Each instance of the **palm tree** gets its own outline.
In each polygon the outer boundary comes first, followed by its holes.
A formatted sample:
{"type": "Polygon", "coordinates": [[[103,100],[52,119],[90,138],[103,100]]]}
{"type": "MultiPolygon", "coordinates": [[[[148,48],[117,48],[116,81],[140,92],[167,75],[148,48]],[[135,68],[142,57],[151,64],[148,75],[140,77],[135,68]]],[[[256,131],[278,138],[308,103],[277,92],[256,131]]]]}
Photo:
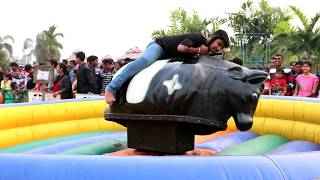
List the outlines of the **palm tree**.
{"type": "Polygon", "coordinates": [[[48,50],[46,41],[45,41],[42,33],[41,33],[39,34],[38,34],[36,38],[35,55],[37,60],[39,64],[46,63],[50,58],[49,50],[48,50]]]}
{"type": "Polygon", "coordinates": [[[12,36],[8,35],[7,35],[2,38],[1,36],[0,39],[0,65],[3,66],[7,65],[8,63],[8,59],[12,57],[13,51],[12,45],[6,41],[11,40],[14,44],[14,38],[12,36]]]}
{"type": "Polygon", "coordinates": [[[218,29],[220,25],[224,24],[226,21],[226,19],[222,19],[218,17],[213,17],[209,19],[201,19],[197,13],[196,11],[193,11],[191,15],[187,15],[189,14],[183,9],[179,8],[173,11],[172,11],[170,16],[171,22],[170,28],[167,31],[163,29],[157,30],[152,33],[152,37],[165,36],[170,35],[174,35],[193,32],[198,32],[208,37],[210,35],[218,29]]]}
{"type": "Polygon", "coordinates": [[[320,17],[320,13],[318,13],[309,21],[307,17],[300,10],[300,9],[294,6],[289,6],[292,11],[294,15],[298,17],[302,24],[302,27],[292,25],[287,22],[282,22],[278,24],[277,28],[275,28],[275,33],[280,40],[286,42],[287,46],[287,50],[292,51],[300,60],[302,56],[306,56],[310,59],[312,59],[318,63],[319,63],[320,35],[320,28],[316,25],[320,17]]]}
{"type": "Polygon", "coordinates": [[[50,59],[54,59],[59,60],[61,55],[60,53],[60,49],[64,49],[63,48],[62,44],[58,42],[57,38],[59,37],[63,37],[65,36],[61,33],[55,33],[57,26],[53,25],[54,26],[50,26],[48,30],[44,30],[44,31],[37,35],[36,42],[36,46],[35,51],[38,62],[45,62],[50,59]]]}
{"type": "Polygon", "coordinates": [[[296,39],[296,45],[297,49],[300,49],[305,51],[307,55],[308,59],[310,59],[313,52],[317,52],[319,48],[318,40],[320,37],[320,31],[319,27],[315,27],[320,17],[320,14],[318,13],[312,18],[311,19],[310,24],[306,16],[301,12],[299,8],[292,6],[290,6],[290,7],[298,18],[299,18],[303,25],[303,28],[297,27],[297,32],[293,34],[292,38],[296,39]]]}
{"type": "Polygon", "coordinates": [[[62,44],[58,42],[57,37],[62,36],[60,37],[64,37],[65,36],[61,33],[55,33],[57,26],[53,25],[54,26],[50,26],[48,31],[44,30],[46,31],[43,32],[45,36],[44,36],[47,43],[47,44],[51,57],[51,58],[55,59],[53,58],[59,57],[60,59],[60,54],[59,49],[63,49],[63,48],[62,44]]]}

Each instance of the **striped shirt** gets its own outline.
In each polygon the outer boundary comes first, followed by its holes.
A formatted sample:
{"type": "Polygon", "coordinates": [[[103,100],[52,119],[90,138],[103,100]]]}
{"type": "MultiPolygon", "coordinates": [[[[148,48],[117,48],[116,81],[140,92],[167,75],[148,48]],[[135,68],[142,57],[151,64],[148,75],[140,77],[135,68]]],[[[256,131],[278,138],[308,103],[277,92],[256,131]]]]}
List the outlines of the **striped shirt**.
{"type": "Polygon", "coordinates": [[[113,77],[113,76],[116,72],[116,70],[111,71],[113,72],[109,72],[101,71],[100,74],[101,79],[102,83],[100,84],[102,84],[101,88],[101,92],[104,93],[105,91],[106,86],[110,83],[113,77]]]}

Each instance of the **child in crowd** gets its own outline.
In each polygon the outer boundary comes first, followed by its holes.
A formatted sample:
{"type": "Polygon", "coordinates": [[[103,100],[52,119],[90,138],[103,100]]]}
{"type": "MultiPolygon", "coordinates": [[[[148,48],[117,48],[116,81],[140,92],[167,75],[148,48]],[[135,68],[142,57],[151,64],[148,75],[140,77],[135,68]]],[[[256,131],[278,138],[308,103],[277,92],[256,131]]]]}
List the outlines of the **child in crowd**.
{"type": "Polygon", "coordinates": [[[308,61],[303,61],[302,64],[302,71],[303,73],[297,76],[296,81],[296,86],[294,96],[311,97],[315,97],[317,88],[319,83],[319,78],[315,75],[311,73],[312,64],[308,61]]]}
{"type": "Polygon", "coordinates": [[[287,83],[285,79],[283,78],[284,72],[282,68],[277,68],[276,71],[275,78],[273,78],[270,80],[270,84],[269,95],[285,96],[287,91],[287,83]]]}
{"type": "Polygon", "coordinates": [[[101,80],[101,95],[104,95],[106,86],[110,83],[114,75],[117,71],[115,68],[113,59],[105,59],[102,61],[103,65],[103,70],[100,74],[101,80]]]}
{"type": "Polygon", "coordinates": [[[14,99],[12,91],[12,81],[10,80],[11,76],[10,74],[4,74],[3,79],[1,82],[1,92],[4,98],[4,103],[13,103],[14,99]]]}
{"type": "Polygon", "coordinates": [[[10,79],[10,74],[4,74],[3,79],[1,82],[1,89],[4,90],[8,91],[12,90],[12,83],[10,79]]]}

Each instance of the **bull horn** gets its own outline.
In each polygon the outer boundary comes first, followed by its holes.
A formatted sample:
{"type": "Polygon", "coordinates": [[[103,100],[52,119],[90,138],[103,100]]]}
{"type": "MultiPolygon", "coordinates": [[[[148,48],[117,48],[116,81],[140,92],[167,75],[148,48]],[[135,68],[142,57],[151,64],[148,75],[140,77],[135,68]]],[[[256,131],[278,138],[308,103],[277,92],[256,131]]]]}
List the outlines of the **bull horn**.
{"type": "Polygon", "coordinates": [[[262,83],[267,77],[268,75],[266,72],[258,70],[250,70],[246,72],[246,78],[249,83],[254,84],[262,83]]]}
{"type": "Polygon", "coordinates": [[[246,79],[246,75],[241,67],[236,66],[236,67],[229,68],[227,71],[228,74],[231,78],[239,80],[244,80],[246,79]]]}
{"type": "Polygon", "coordinates": [[[234,119],[238,130],[243,131],[249,130],[252,126],[253,123],[252,116],[248,114],[244,113],[237,113],[236,116],[233,117],[234,119]]]}

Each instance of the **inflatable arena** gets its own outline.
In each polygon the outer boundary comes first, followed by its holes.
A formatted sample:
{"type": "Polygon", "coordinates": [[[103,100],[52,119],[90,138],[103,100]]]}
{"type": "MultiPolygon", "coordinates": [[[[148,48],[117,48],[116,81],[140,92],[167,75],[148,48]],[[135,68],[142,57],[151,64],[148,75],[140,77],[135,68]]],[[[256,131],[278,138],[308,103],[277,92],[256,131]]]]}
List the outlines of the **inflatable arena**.
{"type": "Polygon", "coordinates": [[[109,155],[113,152],[118,152],[127,148],[127,136],[126,129],[118,124],[104,119],[104,112],[108,107],[103,98],[99,99],[70,100],[42,103],[1,105],[0,112],[0,146],[1,150],[0,159],[0,179],[46,180],[55,179],[88,179],[92,180],[101,179],[234,179],[270,179],[274,180],[281,179],[320,179],[320,120],[320,103],[319,99],[285,97],[261,96],[254,115],[252,128],[248,131],[237,131],[233,119],[229,119],[227,130],[204,136],[195,136],[195,148],[207,149],[216,152],[211,156],[186,156],[182,155],[154,156],[119,156],[109,155]]]}

